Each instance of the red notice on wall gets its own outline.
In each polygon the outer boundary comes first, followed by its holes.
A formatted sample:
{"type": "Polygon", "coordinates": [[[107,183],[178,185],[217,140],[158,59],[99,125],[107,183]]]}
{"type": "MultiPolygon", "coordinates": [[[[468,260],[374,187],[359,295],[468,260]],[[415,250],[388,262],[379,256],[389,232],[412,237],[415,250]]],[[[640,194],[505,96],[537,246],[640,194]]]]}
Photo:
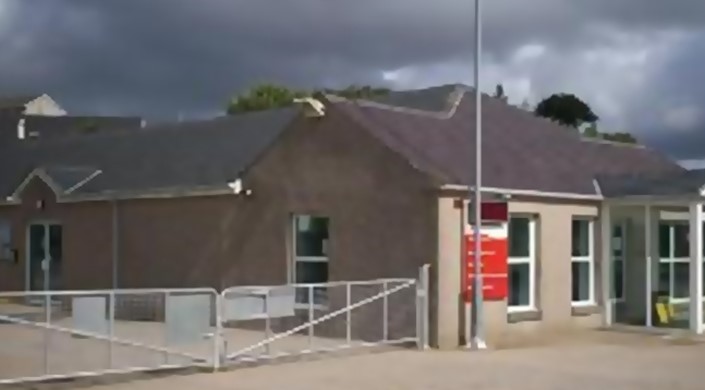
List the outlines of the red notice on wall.
{"type": "MultiPolygon", "coordinates": [[[[481,234],[481,269],[480,271],[483,283],[483,296],[485,300],[502,300],[506,299],[508,292],[508,247],[506,234],[498,233],[500,234],[481,234]]],[[[467,265],[467,273],[465,278],[463,278],[464,284],[465,298],[466,302],[470,302],[472,298],[475,273],[474,260],[475,247],[473,234],[468,234],[465,241],[466,255],[464,259],[467,265]]]]}

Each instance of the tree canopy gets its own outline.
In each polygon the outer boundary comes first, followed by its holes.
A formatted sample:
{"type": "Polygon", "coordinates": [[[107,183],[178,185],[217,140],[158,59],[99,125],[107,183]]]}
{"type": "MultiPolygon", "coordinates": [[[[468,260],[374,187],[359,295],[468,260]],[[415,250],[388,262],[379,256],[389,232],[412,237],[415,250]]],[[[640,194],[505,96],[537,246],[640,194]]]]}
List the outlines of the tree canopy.
{"type": "MultiPolygon", "coordinates": [[[[233,98],[227,105],[227,114],[233,114],[292,106],[295,99],[308,96],[319,96],[323,94],[330,94],[339,96],[349,99],[362,99],[383,96],[391,92],[388,88],[351,85],[342,89],[332,89],[328,88],[309,90],[299,90],[276,84],[260,84],[233,98]]],[[[636,143],[637,141],[634,136],[626,132],[603,133],[598,130],[597,125],[598,117],[587,104],[574,95],[561,93],[553,95],[539,103],[534,111],[536,115],[552,119],[560,123],[577,129],[586,124],[590,124],[583,132],[583,136],[625,143],[636,143]]],[[[507,101],[507,97],[502,84],[497,84],[493,97],[507,101]]],[[[520,108],[527,110],[531,109],[526,99],[520,108]]]]}
{"type": "Polygon", "coordinates": [[[495,92],[493,96],[494,97],[501,100],[506,102],[508,99],[507,94],[506,96],[504,88],[502,84],[497,84],[495,88],[495,92]]]}
{"type": "Polygon", "coordinates": [[[535,109],[535,114],[539,116],[551,119],[557,122],[570,127],[577,128],[586,123],[595,123],[599,118],[593,111],[589,105],[574,95],[570,94],[561,93],[559,94],[554,94],[540,102],[535,109]]]}
{"type": "Polygon", "coordinates": [[[294,104],[294,99],[309,96],[318,96],[322,94],[334,94],[349,99],[360,99],[389,94],[390,90],[386,88],[374,87],[366,85],[362,86],[351,85],[342,89],[318,89],[309,91],[292,89],[285,86],[273,84],[261,84],[250,89],[242,94],[238,95],[231,99],[227,106],[227,113],[231,115],[238,113],[264,110],[269,109],[286,107],[294,104]]]}

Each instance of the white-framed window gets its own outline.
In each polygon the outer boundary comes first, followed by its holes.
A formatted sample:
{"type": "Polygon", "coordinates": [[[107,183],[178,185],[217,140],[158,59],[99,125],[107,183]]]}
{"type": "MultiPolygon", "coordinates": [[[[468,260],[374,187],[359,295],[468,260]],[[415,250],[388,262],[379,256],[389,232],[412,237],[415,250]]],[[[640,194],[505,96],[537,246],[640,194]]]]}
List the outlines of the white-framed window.
{"type": "Polygon", "coordinates": [[[658,277],[658,292],[668,296],[672,302],[686,302],[689,300],[690,270],[689,222],[680,220],[660,221],[658,230],[659,254],[658,277]]]}
{"type": "Polygon", "coordinates": [[[621,302],[625,300],[626,272],[626,263],[627,255],[626,251],[627,237],[627,223],[623,221],[612,226],[612,240],[611,245],[612,255],[611,268],[612,281],[611,298],[616,301],[621,302]]]}
{"type": "MultiPolygon", "coordinates": [[[[306,215],[293,215],[293,264],[291,276],[292,282],[296,284],[312,284],[327,283],[329,279],[329,219],[325,217],[306,215]]],[[[318,305],[325,305],[327,301],[327,291],[325,287],[314,287],[313,292],[313,304],[318,305]]],[[[297,288],[296,299],[297,303],[306,304],[310,303],[310,292],[305,288],[297,288]]]]}
{"type": "Polygon", "coordinates": [[[595,293],[594,244],[593,220],[585,218],[575,218],[572,220],[571,271],[571,277],[572,295],[571,300],[573,306],[590,305],[595,305],[595,293]]]}
{"type": "Polygon", "coordinates": [[[511,215],[509,219],[508,230],[508,312],[536,310],[535,294],[536,290],[536,265],[535,244],[536,240],[535,221],[534,217],[523,215],[511,215]]]}
{"type": "Polygon", "coordinates": [[[10,221],[5,219],[0,219],[0,260],[4,261],[13,259],[12,247],[11,226],[10,221]]]}

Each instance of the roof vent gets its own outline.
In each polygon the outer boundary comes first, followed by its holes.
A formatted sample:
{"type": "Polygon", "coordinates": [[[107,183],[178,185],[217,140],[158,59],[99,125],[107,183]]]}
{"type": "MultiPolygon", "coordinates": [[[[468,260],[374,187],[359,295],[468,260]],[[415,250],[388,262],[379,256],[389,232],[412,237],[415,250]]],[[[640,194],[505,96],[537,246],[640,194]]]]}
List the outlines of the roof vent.
{"type": "Polygon", "coordinates": [[[320,101],[314,98],[310,97],[304,98],[298,98],[294,99],[294,103],[300,104],[303,106],[304,112],[307,117],[314,117],[316,118],[325,116],[325,105],[320,101]]]}

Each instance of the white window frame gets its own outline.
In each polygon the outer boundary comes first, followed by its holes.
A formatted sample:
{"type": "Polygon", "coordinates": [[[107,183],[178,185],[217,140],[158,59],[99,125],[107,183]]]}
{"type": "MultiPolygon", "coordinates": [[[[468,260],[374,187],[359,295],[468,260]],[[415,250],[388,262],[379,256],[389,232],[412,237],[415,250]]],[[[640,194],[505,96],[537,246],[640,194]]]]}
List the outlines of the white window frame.
{"type": "Polygon", "coordinates": [[[614,271],[617,267],[613,267],[611,271],[612,278],[609,282],[611,285],[611,292],[613,296],[610,297],[613,302],[622,303],[626,301],[627,281],[626,273],[627,249],[627,241],[628,229],[626,221],[622,221],[612,226],[612,233],[611,238],[613,241],[616,237],[614,235],[614,228],[618,226],[621,230],[621,255],[615,255],[613,244],[612,246],[611,261],[610,265],[615,265],[617,261],[621,261],[622,281],[622,296],[618,297],[616,294],[616,287],[614,282],[616,281],[614,271]]]}
{"type": "MultiPolygon", "coordinates": [[[[528,257],[514,257],[508,256],[508,265],[519,264],[529,264],[529,305],[519,305],[513,306],[509,304],[509,298],[507,301],[507,312],[512,313],[533,311],[537,311],[536,298],[536,254],[535,250],[536,246],[536,219],[533,215],[519,214],[510,214],[509,220],[513,218],[522,219],[527,219],[529,222],[529,253],[528,257]]],[[[507,224],[507,231],[509,234],[509,222],[507,224]]]]}
{"type": "MultiPolygon", "coordinates": [[[[330,222],[330,218],[307,214],[293,214],[291,217],[291,234],[292,244],[291,269],[289,273],[289,284],[298,284],[297,271],[296,272],[298,263],[330,263],[330,258],[328,254],[325,256],[299,256],[297,250],[297,245],[298,217],[307,216],[313,218],[326,218],[330,222]]],[[[304,302],[295,301],[295,308],[300,309],[309,308],[312,304],[304,302]]],[[[313,307],[316,309],[325,309],[327,305],[319,303],[313,302],[313,307]]],[[[328,247],[330,239],[326,243],[326,252],[327,254],[329,249],[328,247]]],[[[330,236],[330,225],[328,227],[330,236]]]]}
{"type": "Polygon", "coordinates": [[[572,307],[579,307],[592,306],[596,305],[595,290],[595,264],[594,229],[595,224],[593,218],[586,217],[574,216],[571,220],[571,230],[573,221],[583,221],[588,223],[588,246],[589,252],[587,256],[572,256],[572,231],[571,234],[571,303],[572,307]],[[588,276],[589,290],[589,294],[588,299],[579,301],[572,301],[572,263],[588,263],[588,268],[589,272],[588,276]]]}
{"type": "Polygon", "coordinates": [[[689,227],[689,221],[675,218],[663,218],[658,224],[665,224],[669,226],[669,245],[670,249],[668,257],[660,257],[660,247],[659,250],[659,264],[669,264],[669,303],[680,304],[687,303],[690,301],[690,297],[676,297],[673,295],[675,290],[675,264],[679,263],[682,264],[690,264],[690,256],[684,257],[675,257],[675,225],[681,225],[689,227]]]}

